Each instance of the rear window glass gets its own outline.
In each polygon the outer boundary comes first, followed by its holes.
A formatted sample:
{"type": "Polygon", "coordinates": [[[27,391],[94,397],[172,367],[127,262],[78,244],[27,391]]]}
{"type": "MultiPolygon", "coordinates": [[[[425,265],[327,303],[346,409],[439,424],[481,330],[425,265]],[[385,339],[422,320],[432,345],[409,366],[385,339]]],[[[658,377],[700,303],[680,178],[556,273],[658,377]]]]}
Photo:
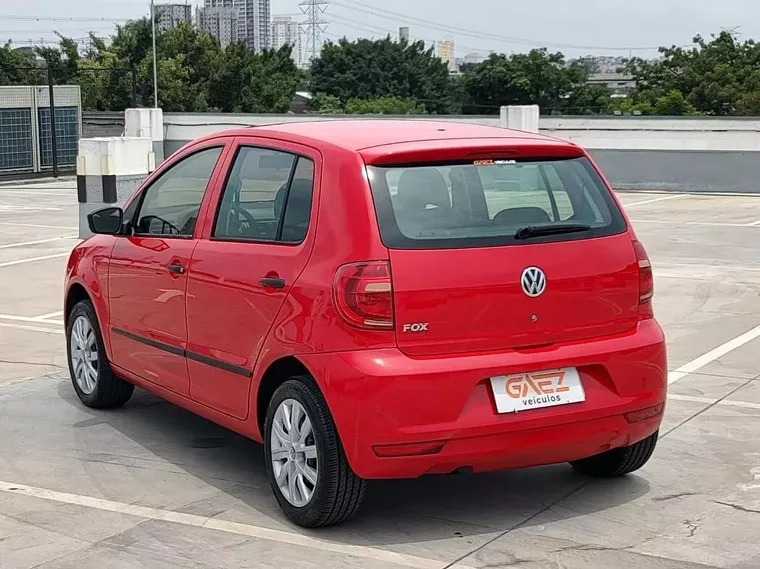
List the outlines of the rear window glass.
{"type": "Polygon", "coordinates": [[[626,229],[624,220],[609,191],[587,158],[524,161],[504,160],[489,160],[456,164],[391,167],[367,166],[383,243],[390,248],[417,249],[477,247],[540,243],[583,239],[618,234],[626,229]],[[536,237],[518,238],[518,232],[527,228],[537,228],[536,237]]]}

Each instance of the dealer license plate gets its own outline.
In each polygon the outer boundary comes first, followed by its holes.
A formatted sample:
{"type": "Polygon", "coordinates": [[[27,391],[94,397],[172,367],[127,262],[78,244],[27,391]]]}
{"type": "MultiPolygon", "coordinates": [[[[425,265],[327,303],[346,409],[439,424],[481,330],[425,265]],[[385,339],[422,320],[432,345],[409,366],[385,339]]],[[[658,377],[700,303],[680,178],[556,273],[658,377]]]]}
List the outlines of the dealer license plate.
{"type": "Polygon", "coordinates": [[[490,378],[498,413],[514,413],[536,409],[577,403],[585,401],[585,392],[576,367],[530,373],[514,374],[506,376],[494,377],[490,378]]]}

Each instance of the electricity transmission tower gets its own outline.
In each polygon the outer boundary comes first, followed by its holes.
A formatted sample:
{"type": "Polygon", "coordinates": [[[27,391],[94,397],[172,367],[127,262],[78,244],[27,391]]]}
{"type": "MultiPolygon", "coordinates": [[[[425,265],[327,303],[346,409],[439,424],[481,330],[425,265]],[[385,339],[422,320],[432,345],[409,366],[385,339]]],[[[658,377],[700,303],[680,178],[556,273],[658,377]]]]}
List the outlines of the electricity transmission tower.
{"type": "Polygon", "coordinates": [[[308,62],[318,57],[321,50],[322,42],[322,35],[327,29],[329,22],[324,20],[322,17],[329,5],[329,0],[303,0],[299,5],[300,10],[304,14],[305,18],[299,25],[300,30],[305,34],[305,49],[308,62]]]}

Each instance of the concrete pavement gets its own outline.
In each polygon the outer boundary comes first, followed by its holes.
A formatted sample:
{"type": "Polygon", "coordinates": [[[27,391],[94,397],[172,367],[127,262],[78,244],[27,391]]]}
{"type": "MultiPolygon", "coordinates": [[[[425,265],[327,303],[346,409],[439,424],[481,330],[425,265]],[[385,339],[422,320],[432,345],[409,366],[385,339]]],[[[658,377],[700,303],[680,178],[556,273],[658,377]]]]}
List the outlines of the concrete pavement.
{"type": "Polygon", "coordinates": [[[657,314],[669,337],[671,394],[661,440],[653,460],[637,474],[619,480],[594,481],[577,474],[564,465],[475,476],[451,476],[371,484],[364,508],[352,522],[337,528],[308,533],[285,522],[268,485],[260,446],[140,391],[123,410],[96,412],[79,405],[68,379],[61,323],[62,282],[67,253],[76,242],[76,192],[72,183],[45,183],[0,188],[0,549],[1,569],[113,569],[317,567],[373,569],[475,567],[654,569],[760,568],[760,358],[760,197],[659,194],[620,194],[655,266],[657,314]]]}

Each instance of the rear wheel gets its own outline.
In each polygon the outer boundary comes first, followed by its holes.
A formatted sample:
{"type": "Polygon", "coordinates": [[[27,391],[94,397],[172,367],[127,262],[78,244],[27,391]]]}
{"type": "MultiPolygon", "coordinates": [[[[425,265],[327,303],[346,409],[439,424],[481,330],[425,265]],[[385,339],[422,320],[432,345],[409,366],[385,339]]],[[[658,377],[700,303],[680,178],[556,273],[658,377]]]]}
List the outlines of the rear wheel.
{"type": "Polygon", "coordinates": [[[287,381],[276,390],[269,404],[264,431],[267,470],[272,488],[281,508],[292,521],[300,526],[313,528],[335,525],[346,521],[354,515],[362,503],[366,489],[366,482],[358,477],[350,468],[327,405],[313,379],[307,376],[296,376],[287,381]]]}
{"type": "Polygon", "coordinates": [[[130,399],[135,387],[116,376],[107,360],[103,341],[94,307],[88,299],[75,304],[69,315],[66,333],[69,370],[74,388],[79,398],[86,406],[94,408],[105,408],[122,406],[130,399]]]}
{"type": "Polygon", "coordinates": [[[658,438],[658,432],[649,437],[632,445],[611,450],[601,454],[570,463],[575,470],[590,476],[600,478],[609,478],[621,476],[636,471],[645,465],[653,454],[658,438]]]}

